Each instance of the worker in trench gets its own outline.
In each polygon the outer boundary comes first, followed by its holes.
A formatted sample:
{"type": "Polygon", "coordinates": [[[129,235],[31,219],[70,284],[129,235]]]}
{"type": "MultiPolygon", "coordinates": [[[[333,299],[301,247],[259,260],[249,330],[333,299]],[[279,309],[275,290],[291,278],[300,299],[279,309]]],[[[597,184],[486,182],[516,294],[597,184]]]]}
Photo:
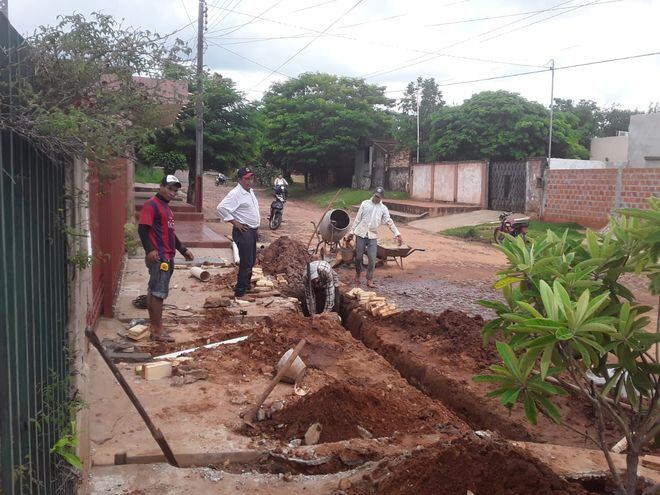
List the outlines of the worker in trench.
{"type": "Polygon", "coordinates": [[[322,260],[311,262],[303,277],[303,281],[305,290],[305,298],[304,303],[307,309],[306,312],[312,315],[312,308],[315,308],[315,314],[334,312],[338,312],[340,304],[339,279],[336,273],[328,262],[322,260]]]}

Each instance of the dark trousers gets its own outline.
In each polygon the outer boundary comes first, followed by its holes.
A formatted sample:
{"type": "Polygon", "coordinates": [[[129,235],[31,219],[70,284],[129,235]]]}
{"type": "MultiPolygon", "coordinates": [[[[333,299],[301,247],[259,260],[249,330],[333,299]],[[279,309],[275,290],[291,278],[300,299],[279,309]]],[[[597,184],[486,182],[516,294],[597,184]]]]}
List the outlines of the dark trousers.
{"type": "Polygon", "coordinates": [[[235,290],[235,296],[243,296],[251,287],[252,268],[256,260],[257,229],[249,229],[243,232],[233,227],[232,233],[232,237],[238,248],[240,259],[239,268],[235,290]]]}

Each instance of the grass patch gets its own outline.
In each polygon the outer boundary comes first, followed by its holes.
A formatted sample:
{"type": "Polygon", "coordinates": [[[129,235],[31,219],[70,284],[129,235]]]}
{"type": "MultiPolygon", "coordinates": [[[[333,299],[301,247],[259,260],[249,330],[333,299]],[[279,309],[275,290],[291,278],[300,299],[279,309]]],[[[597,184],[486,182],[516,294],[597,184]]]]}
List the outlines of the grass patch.
{"type": "MultiPolygon", "coordinates": [[[[493,232],[497,224],[495,223],[485,223],[474,226],[456,227],[439,232],[444,235],[485,243],[494,243],[493,232]]],[[[527,237],[533,239],[545,235],[546,231],[550,230],[559,235],[563,235],[564,231],[568,228],[568,236],[575,238],[579,237],[584,229],[579,225],[575,223],[551,223],[531,220],[529,225],[527,237]]]]}
{"type": "Polygon", "coordinates": [[[158,183],[163,179],[164,173],[162,169],[154,167],[154,168],[139,166],[137,166],[135,170],[135,182],[142,183],[158,183]]]}
{"type": "MultiPolygon", "coordinates": [[[[289,190],[289,197],[312,202],[320,206],[326,207],[336,194],[337,188],[309,191],[304,191],[304,184],[293,184],[289,190]]],[[[344,188],[341,192],[334,203],[334,207],[341,208],[349,208],[353,205],[358,205],[363,201],[372,197],[372,190],[367,190],[344,188]]],[[[401,191],[386,191],[386,199],[408,199],[408,193],[401,191]]]]}

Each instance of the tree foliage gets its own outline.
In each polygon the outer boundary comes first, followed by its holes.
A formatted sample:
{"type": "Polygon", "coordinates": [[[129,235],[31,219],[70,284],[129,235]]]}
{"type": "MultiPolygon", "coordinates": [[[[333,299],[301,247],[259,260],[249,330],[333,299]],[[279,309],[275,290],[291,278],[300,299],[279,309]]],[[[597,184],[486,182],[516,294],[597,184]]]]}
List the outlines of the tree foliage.
{"type": "Polygon", "coordinates": [[[356,151],[360,138],[374,136],[382,137],[391,127],[391,117],[385,110],[394,103],[384,95],[384,88],[366,83],[361,79],[318,73],[303,73],[298,78],[275,84],[263,97],[263,116],[266,129],[265,150],[264,156],[276,166],[286,170],[297,170],[321,179],[325,178],[330,167],[337,163],[343,153],[356,151]]]}
{"type": "MultiPolygon", "coordinates": [[[[101,160],[113,155],[122,155],[150,134],[162,117],[162,104],[156,96],[159,87],[148,87],[135,80],[136,74],[161,80],[164,76],[184,75],[187,71],[182,59],[189,51],[179,39],[167,48],[164,38],[155,33],[125,27],[109,15],[94,12],[89,19],[81,14],[61,17],[57,26],[41,27],[9,56],[10,61],[21,60],[3,69],[21,77],[12,79],[4,94],[11,94],[13,98],[3,98],[1,126],[27,137],[51,155],[79,156],[101,160]]],[[[0,78],[4,82],[11,78],[0,78]]]]}
{"type": "MultiPolygon", "coordinates": [[[[204,90],[204,169],[223,171],[228,173],[241,166],[248,165],[257,159],[259,152],[257,146],[260,141],[261,130],[255,106],[247,102],[243,94],[236,90],[234,81],[216,74],[206,73],[203,80],[204,90]]],[[[193,165],[195,161],[195,131],[196,125],[195,106],[192,102],[180,115],[173,127],[158,130],[152,143],[162,152],[172,152],[186,157],[188,164],[193,165]]],[[[190,82],[190,92],[197,92],[196,82],[190,82]]]]}
{"type": "Polygon", "coordinates": [[[490,373],[476,376],[474,380],[493,383],[498,387],[489,395],[498,398],[508,409],[521,402],[527,419],[535,425],[539,412],[558,423],[562,422],[561,411],[553,401],[570,387],[577,390],[592,403],[597,423],[598,438],[590,438],[604,453],[621,494],[635,494],[638,459],[641,451],[660,431],[660,389],[658,356],[651,351],[660,341],[659,334],[649,332],[649,318],[643,315],[650,308],[638,305],[631,291],[620,282],[621,275],[629,271],[648,276],[652,293],[660,294],[660,198],[649,198],[650,210],[623,210],[620,219],[612,218],[607,233],[587,232],[582,238],[573,239],[550,232],[528,245],[520,238],[507,238],[501,247],[509,262],[509,267],[501,272],[495,287],[502,290],[505,301],[479,301],[485,306],[495,310],[498,316],[484,327],[484,341],[494,338],[503,363],[490,366],[490,373]],[[623,432],[628,443],[626,480],[622,480],[612,461],[604,435],[605,419],[613,420],[623,432]]]}
{"type": "MultiPolygon", "coordinates": [[[[443,108],[434,115],[431,133],[431,159],[449,160],[491,159],[496,160],[520,160],[533,156],[545,156],[547,152],[547,140],[549,125],[549,117],[548,110],[540,104],[529,101],[517,94],[504,91],[486,91],[474,95],[461,105],[443,108]]],[[[552,148],[557,150],[558,156],[565,155],[572,158],[588,158],[588,151],[580,145],[569,120],[562,115],[558,115],[555,121],[555,130],[552,148]]]]}
{"type": "Polygon", "coordinates": [[[430,135],[433,117],[445,104],[442,93],[433,77],[425,79],[418,77],[416,81],[409,83],[403,96],[400,100],[398,105],[400,113],[396,115],[394,136],[402,149],[415,150],[417,146],[417,100],[419,96],[420,157],[421,164],[430,158],[430,135]]]}

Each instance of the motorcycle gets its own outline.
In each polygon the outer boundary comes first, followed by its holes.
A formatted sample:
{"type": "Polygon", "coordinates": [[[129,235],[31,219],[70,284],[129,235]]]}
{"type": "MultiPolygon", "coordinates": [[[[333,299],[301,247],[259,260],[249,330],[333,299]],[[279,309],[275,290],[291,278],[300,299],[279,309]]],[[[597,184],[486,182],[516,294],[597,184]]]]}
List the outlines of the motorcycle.
{"type": "Polygon", "coordinates": [[[515,219],[511,218],[512,212],[502,212],[499,216],[500,225],[494,229],[494,239],[496,243],[500,244],[505,237],[505,233],[514,237],[521,236],[526,243],[526,238],[530,217],[524,217],[515,219]]]}
{"type": "Polygon", "coordinates": [[[224,174],[221,173],[220,172],[216,178],[215,183],[216,186],[222,185],[225,185],[227,178],[224,174]]]}
{"type": "Polygon", "coordinates": [[[286,201],[286,190],[285,186],[276,186],[272,189],[274,190],[273,195],[275,196],[275,200],[271,204],[270,215],[268,218],[269,222],[269,226],[271,230],[275,230],[280,227],[282,221],[284,205],[286,201]]]}

